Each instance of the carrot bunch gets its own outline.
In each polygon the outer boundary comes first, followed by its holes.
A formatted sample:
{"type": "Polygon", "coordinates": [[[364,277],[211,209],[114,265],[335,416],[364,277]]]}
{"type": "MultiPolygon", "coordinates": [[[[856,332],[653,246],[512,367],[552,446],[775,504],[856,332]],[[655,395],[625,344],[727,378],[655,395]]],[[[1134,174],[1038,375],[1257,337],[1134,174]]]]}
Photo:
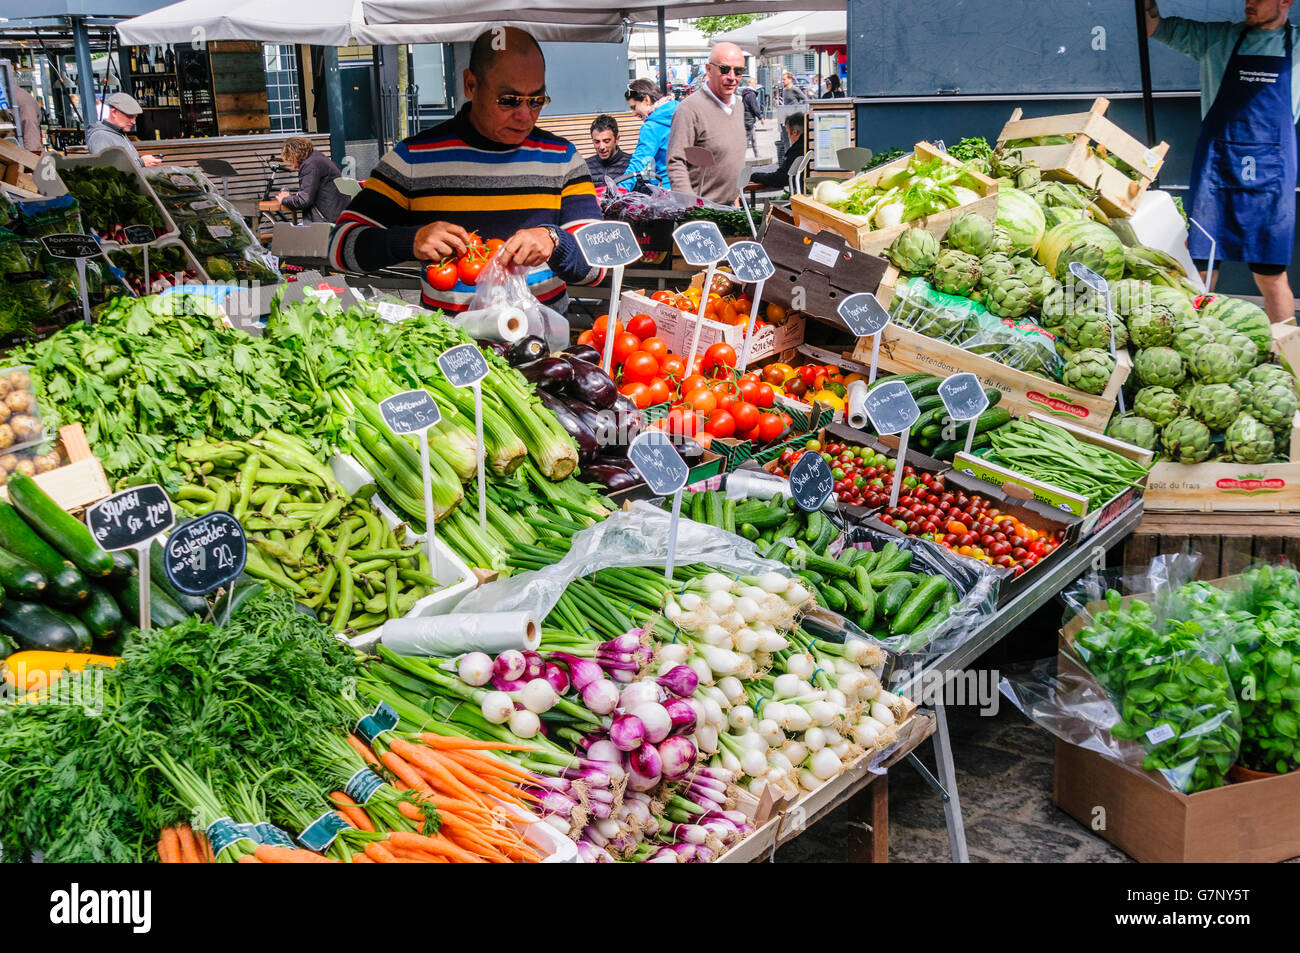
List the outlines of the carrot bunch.
{"type": "Polygon", "coordinates": [[[161,832],[157,851],[161,863],[210,863],[214,862],[209,842],[203,832],[196,832],[187,824],[181,824],[165,828],[161,832]]]}

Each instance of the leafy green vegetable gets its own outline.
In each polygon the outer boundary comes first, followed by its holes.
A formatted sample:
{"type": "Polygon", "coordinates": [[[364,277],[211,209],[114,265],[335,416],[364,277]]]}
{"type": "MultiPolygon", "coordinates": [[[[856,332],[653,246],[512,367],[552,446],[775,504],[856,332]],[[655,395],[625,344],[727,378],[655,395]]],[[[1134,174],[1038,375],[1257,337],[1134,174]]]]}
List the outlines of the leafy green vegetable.
{"type": "Polygon", "coordinates": [[[984,137],[966,137],[948,149],[948,154],[953,158],[963,162],[975,160],[990,160],[994,154],[992,148],[984,137]]]}
{"type": "Polygon", "coordinates": [[[905,150],[898,147],[890,147],[874,154],[871,160],[865,168],[868,170],[894,161],[908,154],[910,150],[905,150]]]}
{"type": "Polygon", "coordinates": [[[110,167],[93,168],[79,167],[61,169],[60,175],[68,189],[78,199],[85,224],[101,236],[118,226],[133,225],[148,225],[161,229],[165,225],[150,197],[139,192],[137,182],[134,177],[116,168],[110,167]]]}

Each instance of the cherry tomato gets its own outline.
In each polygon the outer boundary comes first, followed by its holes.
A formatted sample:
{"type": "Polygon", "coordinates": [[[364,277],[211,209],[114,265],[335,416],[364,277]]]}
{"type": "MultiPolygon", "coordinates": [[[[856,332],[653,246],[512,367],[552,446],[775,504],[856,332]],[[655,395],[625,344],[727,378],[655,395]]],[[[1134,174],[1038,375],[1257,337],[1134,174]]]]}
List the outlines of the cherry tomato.
{"type": "MultiPolygon", "coordinates": [[[[621,364],[634,353],[639,350],[640,340],[634,335],[625,332],[615,336],[613,347],[613,360],[615,364],[621,364]]],[[[656,361],[656,372],[658,370],[656,361]]]]}
{"type": "Polygon", "coordinates": [[[772,442],[778,439],[785,430],[785,426],[781,418],[774,414],[761,414],[758,427],[760,438],[763,442],[772,442]]]}
{"type": "Polygon", "coordinates": [[[649,387],[652,405],[668,402],[672,399],[672,390],[666,381],[661,377],[656,377],[650,382],[649,387]]]}
{"type": "Polygon", "coordinates": [[[717,342],[707,349],[701,366],[704,373],[709,374],[720,369],[729,370],[735,367],[737,357],[735,349],[730,345],[724,342],[717,342]]]}
{"type": "MultiPolygon", "coordinates": [[[[648,384],[659,375],[659,364],[652,355],[642,350],[634,350],[623,362],[623,381],[628,382],[636,382],[648,384]]],[[[617,356],[620,342],[625,337],[631,335],[622,335],[615,343],[615,359],[619,360],[617,356]]]]}
{"type": "MultiPolygon", "coordinates": [[[[597,343],[598,348],[603,348],[605,340],[609,319],[609,315],[600,315],[593,324],[592,330],[594,339],[597,343]]],[[[622,322],[615,322],[615,333],[618,334],[625,332],[625,327],[622,322]]]]}
{"type": "Polygon", "coordinates": [[[642,340],[655,337],[657,333],[657,327],[652,317],[644,313],[638,313],[627,322],[627,330],[642,340]]]}
{"type": "Polygon", "coordinates": [[[690,405],[699,413],[706,416],[714,412],[718,405],[717,396],[711,391],[704,387],[699,387],[685,394],[685,402],[690,405]]]}
{"type": "Polygon", "coordinates": [[[623,384],[618,391],[631,399],[639,410],[651,406],[652,401],[649,387],[643,383],[636,382],[623,384]]]}
{"type": "Polygon", "coordinates": [[[471,254],[462,257],[457,265],[459,280],[468,285],[475,285],[481,273],[487,262],[484,258],[471,254]]]}
{"type": "Polygon", "coordinates": [[[578,345],[592,346],[594,341],[594,334],[592,330],[588,329],[580,333],[577,339],[578,345]]]}
{"type": "Polygon", "coordinates": [[[668,354],[660,363],[660,372],[666,378],[681,379],[685,373],[685,360],[679,356],[672,354],[668,354]]]}
{"type": "MultiPolygon", "coordinates": [[[[650,354],[661,364],[667,357],[669,353],[667,343],[661,338],[652,336],[648,337],[637,336],[641,338],[641,345],[640,350],[650,354]]],[[[635,334],[635,331],[629,332],[635,334]]]]}
{"type": "Polygon", "coordinates": [[[731,437],[735,431],[735,421],[732,415],[725,411],[716,411],[711,415],[705,428],[707,432],[716,437],[731,437]]]}
{"type": "Polygon", "coordinates": [[[458,270],[455,261],[449,261],[441,263],[432,263],[426,267],[426,280],[430,286],[439,291],[448,291],[455,287],[458,281],[458,270]]]}
{"type": "Polygon", "coordinates": [[[757,406],[764,409],[768,409],[773,407],[775,400],[775,393],[772,387],[766,383],[758,385],[754,402],[757,406]]]}

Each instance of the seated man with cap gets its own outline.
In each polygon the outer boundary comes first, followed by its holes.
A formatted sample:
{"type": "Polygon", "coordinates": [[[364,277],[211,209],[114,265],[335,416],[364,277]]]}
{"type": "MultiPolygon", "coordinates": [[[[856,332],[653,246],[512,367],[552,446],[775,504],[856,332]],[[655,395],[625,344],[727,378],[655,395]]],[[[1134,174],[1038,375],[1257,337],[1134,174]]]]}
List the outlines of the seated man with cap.
{"type": "Polygon", "coordinates": [[[105,119],[90,124],[86,130],[86,147],[93,154],[98,154],[109,148],[119,148],[125,151],[136,164],[148,167],[161,165],[163,160],[153,155],[140,155],[134,144],[128,137],[128,133],[133,129],[142,110],[136,99],[124,92],[117,92],[108,96],[105,101],[108,111],[105,119]]]}

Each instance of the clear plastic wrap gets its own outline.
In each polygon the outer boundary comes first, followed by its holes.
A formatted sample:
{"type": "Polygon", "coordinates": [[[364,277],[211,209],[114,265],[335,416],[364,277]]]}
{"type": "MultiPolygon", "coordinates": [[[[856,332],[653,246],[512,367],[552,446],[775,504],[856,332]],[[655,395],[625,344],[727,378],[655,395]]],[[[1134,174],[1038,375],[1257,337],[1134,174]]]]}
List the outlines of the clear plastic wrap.
{"type": "Polygon", "coordinates": [[[476,284],[476,290],[467,314],[488,311],[498,312],[504,309],[517,309],[527,316],[528,334],[542,337],[553,350],[560,350],[569,343],[570,327],[567,318],[537,301],[530,290],[525,277],[529,269],[503,264],[495,255],[483,269],[476,284]]]}
{"type": "Polygon", "coordinates": [[[1009,367],[1054,380],[1060,378],[1061,360],[1056,350],[1055,337],[1028,318],[1019,319],[999,318],[987,312],[979,320],[979,330],[963,345],[963,349],[989,357],[1009,367]]]}
{"type": "Polygon", "coordinates": [[[679,221],[688,209],[700,206],[703,201],[695,197],[653,185],[647,184],[636,190],[628,192],[607,189],[602,197],[601,204],[603,214],[606,219],[617,219],[629,222],[679,221]]]}

